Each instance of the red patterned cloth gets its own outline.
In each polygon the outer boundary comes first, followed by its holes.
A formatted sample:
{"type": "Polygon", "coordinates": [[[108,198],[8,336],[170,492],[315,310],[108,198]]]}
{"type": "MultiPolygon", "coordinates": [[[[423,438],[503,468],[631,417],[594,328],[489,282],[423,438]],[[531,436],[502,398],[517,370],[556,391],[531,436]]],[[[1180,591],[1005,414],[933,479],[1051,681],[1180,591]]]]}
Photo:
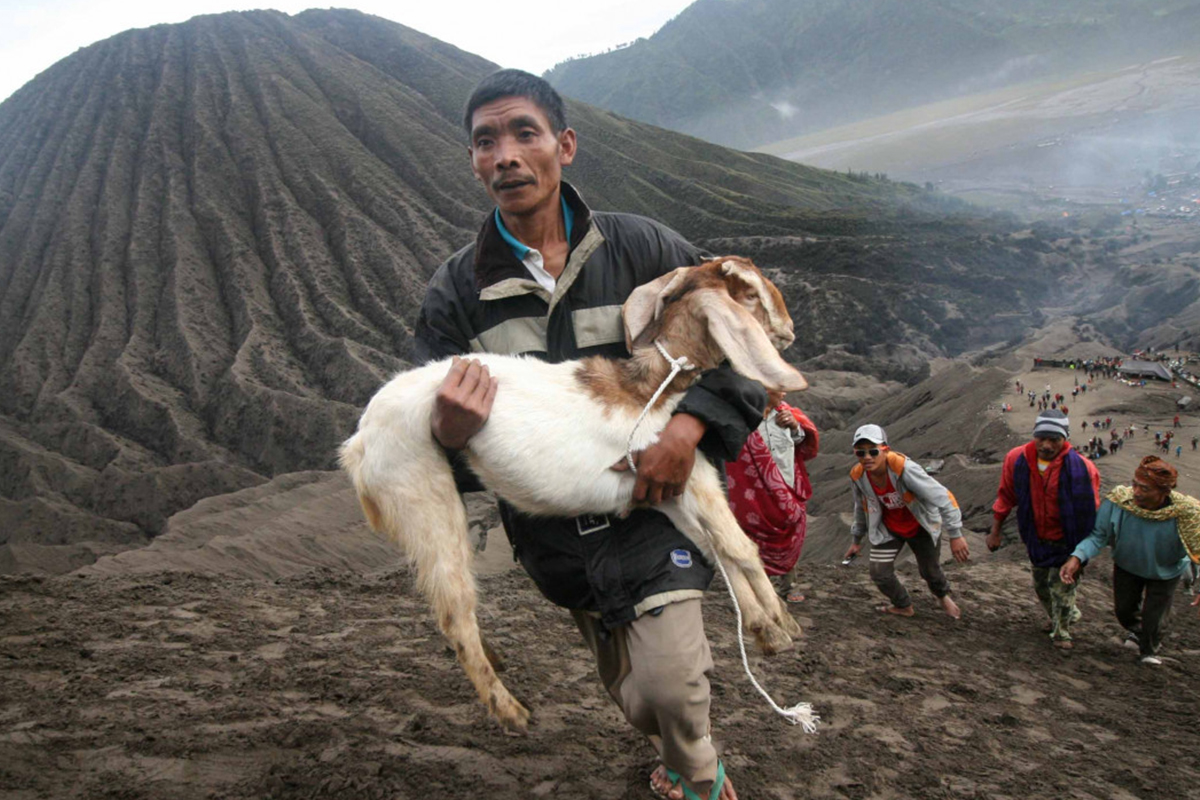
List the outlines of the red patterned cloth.
{"type": "Polygon", "coordinates": [[[787,484],[759,431],[751,433],[737,461],[726,463],[730,504],[741,527],[758,546],[768,575],[782,575],[791,570],[798,561],[805,537],[807,520],[806,505],[812,494],[812,488],[804,461],[816,457],[819,447],[819,435],[815,426],[801,410],[782,404],[776,408],[790,411],[806,435],[803,441],[795,445],[795,482],[791,487],[787,484]]]}

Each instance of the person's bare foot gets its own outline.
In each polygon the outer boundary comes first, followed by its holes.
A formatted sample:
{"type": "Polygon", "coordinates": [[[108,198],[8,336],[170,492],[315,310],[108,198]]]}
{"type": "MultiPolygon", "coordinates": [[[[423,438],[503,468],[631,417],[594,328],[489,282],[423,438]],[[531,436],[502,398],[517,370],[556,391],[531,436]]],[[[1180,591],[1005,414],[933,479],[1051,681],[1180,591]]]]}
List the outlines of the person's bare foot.
{"type": "Polygon", "coordinates": [[[912,606],[901,608],[889,605],[879,605],[876,610],[882,613],[886,613],[904,617],[910,617],[914,616],[915,612],[912,606]]]}
{"type": "Polygon", "coordinates": [[[939,599],[939,603],[947,615],[956,620],[961,619],[961,610],[959,607],[949,595],[947,595],[939,599]]]}
{"type": "Polygon", "coordinates": [[[662,798],[670,798],[670,800],[680,800],[684,797],[682,789],[679,785],[672,786],[665,765],[660,763],[652,772],[650,776],[650,785],[652,793],[657,797],[662,798]]]}
{"type": "MultiPolygon", "coordinates": [[[[669,800],[683,800],[684,794],[682,783],[672,786],[665,765],[660,763],[651,774],[650,779],[651,788],[655,795],[662,798],[669,798],[669,800]]],[[[727,776],[719,795],[719,800],[738,800],[737,794],[727,776]]]]}

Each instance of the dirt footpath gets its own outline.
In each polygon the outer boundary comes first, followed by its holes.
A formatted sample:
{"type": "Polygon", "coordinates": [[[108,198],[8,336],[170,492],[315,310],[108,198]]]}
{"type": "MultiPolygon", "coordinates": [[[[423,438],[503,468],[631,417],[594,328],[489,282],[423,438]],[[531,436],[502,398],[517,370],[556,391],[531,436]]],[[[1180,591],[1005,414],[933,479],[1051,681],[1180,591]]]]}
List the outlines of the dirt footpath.
{"type": "MultiPolygon", "coordinates": [[[[366,576],[317,569],[305,576],[271,582],[179,575],[0,580],[0,798],[460,798],[489,797],[644,798],[653,757],[603,693],[566,613],[543,601],[519,570],[483,576],[481,626],[507,658],[506,683],[535,710],[536,724],[525,738],[506,736],[488,719],[403,571],[366,576]]],[[[717,590],[709,594],[705,609],[717,667],[713,682],[715,735],[742,798],[1019,798],[1040,795],[1081,798],[1197,797],[1196,712],[1200,705],[1200,622],[1185,608],[1166,644],[1171,658],[1160,670],[1143,669],[1117,641],[1103,564],[1090,571],[1083,587],[1078,649],[1066,657],[1048,646],[1023,566],[1006,558],[979,555],[977,564],[947,567],[966,616],[958,624],[941,615],[909,566],[901,568],[919,611],[914,619],[883,618],[871,609],[878,598],[863,565],[804,567],[809,599],[797,612],[807,632],[800,650],[770,660],[754,659],[760,677],[782,704],[811,700],[825,721],[818,735],[807,735],[775,718],[740,672],[730,604],[717,590]]]]}
{"type": "MultiPolygon", "coordinates": [[[[494,531],[480,560],[480,627],[508,662],[502,680],[535,711],[535,723],[526,737],[507,736],[488,718],[402,568],[370,574],[319,566],[297,575],[250,578],[182,571],[0,578],[0,799],[71,798],[645,798],[654,757],[603,692],[568,614],[544,600],[511,561],[503,535],[494,531]]],[[[1089,566],[1081,587],[1076,650],[1065,654],[1049,646],[1020,545],[988,555],[979,534],[971,533],[972,563],[945,565],[965,617],[956,623],[942,614],[908,562],[899,567],[918,611],[912,620],[880,615],[864,558],[850,566],[801,563],[806,602],[793,608],[806,632],[796,651],[771,659],[751,658],[758,676],[782,706],[810,700],[824,720],[818,735],[807,735],[774,716],[740,671],[732,609],[719,581],[705,599],[706,624],[714,652],[713,731],[740,796],[750,800],[940,798],[1200,798],[1200,768],[1195,759],[1200,705],[1200,617],[1181,591],[1160,668],[1143,668],[1121,642],[1111,607],[1111,563],[1104,554],[1089,566]]],[[[1074,420],[1111,414],[1115,424],[1150,424],[1117,456],[1099,461],[1106,486],[1127,481],[1138,458],[1151,450],[1154,429],[1170,422],[1175,392],[1163,386],[1139,389],[1099,381],[1069,409],[1074,420]]],[[[1072,372],[1042,369],[1018,377],[1034,388],[1070,392],[1072,372]]],[[[1184,448],[1180,488],[1198,494],[1200,456],[1184,448]]],[[[1005,418],[1023,438],[1032,430],[1034,411],[1018,401],[1005,418]]],[[[1200,427],[1190,415],[1181,437],[1200,427]]],[[[997,402],[1019,400],[1011,386],[997,402]]]]}
{"type": "MultiPolygon", "coordinates": [[[[1097,377],[1088,385],[1086,372],[1048,368],[1031,370],[1013,377],[1022,382],[1025,392],[1032,389],[1040,396],[1049,384],[1052,392],[1065,394],[1071,426],[1071,444],[1081,448],[1094,436],[1099,436],[1107,445],[1112,429],[1123,433],[1131,424],[1136,430],[1115,455],[1106,456],[1096,461],[1106,490],[1117,484],[1128,484],[1136,467],[1145,455],[1157,454],[1179,470],[1179,490],[1193,496],[1200,496],[1200,450],[1191,450],[1191,438],[1200,435],[1200,413],[1177,411],[1175,401],[1181,396],[1190,395],[1200,402],[1200,392],[1187,385],[1177,388],[1160,381],[1148,382],[1146,387],[1131,386],[1114,379],[1097,377]],[[1169,454],[1164,454],[1155,445],[1155,431],[1165,433],[1173,430],[1174,436],[1169,454]],[[1110,416],[1113,428],[1107,430],[1083,429],[1082,422],[1102,421],[1110,416]],[[1074,398],[1070,395],[1076,379],[1089,388],[1074,398]],[[1172,427],[1175,414],[1180,414],[1180,428],[1172,427]],[[1182,453],[1176,457],[1175,445],[1182,445],[1182,453]]],[[[1007,393],[997,401],[1012,403],[1013,411],[1004,415],[1013,431],[1023,436],[1031,436],[1038,409],[1029,407],[1027,396],[1017,396],[1014,383],[1010,382],[1007,393]]]]}

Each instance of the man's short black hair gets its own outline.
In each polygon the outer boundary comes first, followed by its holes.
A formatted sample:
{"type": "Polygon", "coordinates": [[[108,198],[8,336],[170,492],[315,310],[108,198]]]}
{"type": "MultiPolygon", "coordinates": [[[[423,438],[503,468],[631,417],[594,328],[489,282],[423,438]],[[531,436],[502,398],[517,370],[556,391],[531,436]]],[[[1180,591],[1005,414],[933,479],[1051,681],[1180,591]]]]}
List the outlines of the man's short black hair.
{"type": "Polygon", "coordinates": [[[466,131],[470,136],[473,114],[479,107],[505,97],[522,97],[530,99],[542,109],[549,119],[553,133],[558,134],[567,128],[564,106],[561,96],[547,81],[530,73],[515,69],[502,69],[484,78],[474,90],[466,105],[463,122],[466,131]]]}

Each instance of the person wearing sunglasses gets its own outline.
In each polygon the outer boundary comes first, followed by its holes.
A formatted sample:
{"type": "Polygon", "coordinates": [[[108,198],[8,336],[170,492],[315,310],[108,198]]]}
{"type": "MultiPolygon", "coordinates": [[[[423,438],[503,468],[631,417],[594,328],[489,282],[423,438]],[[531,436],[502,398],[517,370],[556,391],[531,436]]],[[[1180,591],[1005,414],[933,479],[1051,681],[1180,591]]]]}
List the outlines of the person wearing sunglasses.
{"type": "Polygon", "coordinates": [[[880,425],[868,424],[858,428],[854,435],[854,452],[857,462],[850,472],[854,503],[854,521],[851,532],[855,540],[844,556],[849,559],[860,553],[863,537],[870,537],[870,577],[889,601],[877,609],[882,612],[908,617],[915,615],[911,598],[895,571],[895,561],[906,544],[915,554],[920,575],[947,615],[957,620],[962,612],[950,595],[951,587],[940,565],[941,533],[946,532],[954,559],[965,563],[969,558],[969,548],[962,530],[962,516],[954,495],[916,463],[889,447],[886,433],[880,425]]]}
{"type": "Polygon", "coordinates": [[[985,543],[992,552],[1002,545],[1001,527],[1011,511],[1016,508],[1019,534],[1029,556],[1035,592],[1048,617],[1044,629],[1055,647],[1066,651],[1075,647],[1069,628],[1083,616],[1076,604],[1076,590],[1082,571],[1069,584],[1061,581],[1060,570],[1078,545],[1093,532],[1101,499],[1099,473],[1095,465],[1073,448],[1068,440],[1070,428],[1069,418],[1059,410],[1049,408],[1035,419],[1032,441],[1013,448],[1004,459],[997,497],[993,505],[993,522],[985,543]]]}

